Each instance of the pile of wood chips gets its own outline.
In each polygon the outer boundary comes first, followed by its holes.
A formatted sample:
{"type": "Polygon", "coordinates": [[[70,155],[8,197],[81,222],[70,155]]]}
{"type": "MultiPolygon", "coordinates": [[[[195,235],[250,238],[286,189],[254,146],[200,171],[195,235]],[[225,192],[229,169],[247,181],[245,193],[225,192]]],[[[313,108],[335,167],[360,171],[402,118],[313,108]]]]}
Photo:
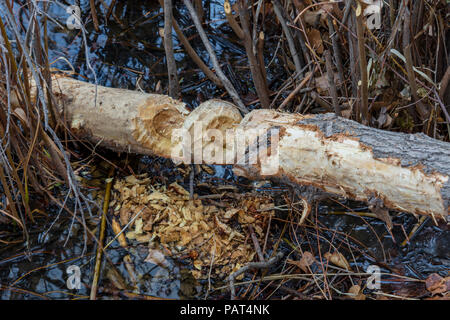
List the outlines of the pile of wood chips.
{"type": "Polygon", "coordinates": [[[139,215],[127,229],[126,237],[130,240],[135,240],[149,244],[149,248],[161,248],[164,255],[189,258],[193,263],[192,275],[198,279],[204,279],[209,276],[213,277],[224,278],[254,259],[255,251],[253,243],[249,235],[248,226],[251,225],[260,242],[263,242],[269,217],[275,213],[270,209],[274,207],[273,201],[270,197],[248,193],[241,194],[238,198],[220,202],[220,206],[203,203],[194,196],[194,200],[189,200],[189,192],[177,183],[173,183],[169,185],[150,185],[150,179],[145,175],[136,176],[129,176],[115,182],[112,201],[109,205],[114,208],[114,214],[118,216],[122,227],[126,226],[137,214],[139,215]]]}

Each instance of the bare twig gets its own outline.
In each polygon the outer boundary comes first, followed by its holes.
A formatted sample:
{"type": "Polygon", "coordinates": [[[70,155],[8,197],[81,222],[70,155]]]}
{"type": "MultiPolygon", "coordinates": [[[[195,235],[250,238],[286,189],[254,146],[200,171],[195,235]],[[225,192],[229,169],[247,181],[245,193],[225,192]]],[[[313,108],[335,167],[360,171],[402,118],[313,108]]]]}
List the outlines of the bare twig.
{"type": "Polygon", "coordinates": [[[200,21],[203,23],[204,21],[204,16],[203,1],[201,0],[194,0],[194,7],[196,11],[200,21]]]}
{"type": "Polygon", "coordinates": [[[326,50],[324,54],[325,54],[326,62],[326,68],[329,87],[330,94],[332,98],[332,102],[334,110],[336,115],[339,116],[341,115],[341,109],[338,100],[338,98],[336,86],[334,78],[334,74],[332,66],[332,59],[329,50],[326,50]]]}
{"type": "MultiPolygon", "coordinates": [[[[357,98],[358,90],[358,86],[359,74],[357,71],[357,67],[355,61],[356,61],[357,51],[356,38],[352,35],[356,33],[355,28],[355,15],[353,10],[351,10],[350,15],[348,19],[348,30],[347,35],[349,50],[349,60],[351,83],[351,96],[348,102],[349,105],[352,105],[352,100],[357,98]]],[[[361,103],[357,102],[353,104],[355,107],[353,111],[355,116],[355,119],[359,119],[360,109],[360,104],[361,103]]]]}
{"type": "Polygon", "coordinates": [[[258,1],[257,6],[255,13],[253,17],[253,32],[252,36],[253,44],[253,50],[256,55],[257,50],[256,46],[259,40],[257,37],[257,33],[258,19],[262,6],[262,4],[265,2],[262,0],[256,0],[258,1]]]}
{"type": "Polygon", "coordinates": [[[279,251],[279,253],[267,261],[265,262],[251,262],[246,265],[230,275],[229,278],[229,286],[231,294],[231,300],[235,300],[236,298],[236,294],[234,284],[234,280],[240,275],[244,273],[250,269],[264,269],[268,268],[272,266],[283,257],[283,253],[279,251]]]}
{"type": "Polygon", "coordinates": [[[425,216],[421,216],[419,220],[414,226],[410,233],[409,233],[407,238],[401,243],[402,248],[403,247],[412,240],[412,239],[419,229],[420,228],[424,226],[425,222],[427,222],[430,218],[425,216]]]}
{"type": "Polygon", "coordinates": [[[339,31],[342,31],[343,25],[345,25],[350,14],[353,0],[345,0],[345,7],[343,16],[342,20],[342,24],[339,29],[339,31]]]}
{"type": "Polygon", "coordinates": [[[225,88],[241,112],[245,114],[249,112],[249,111],[240,98],[237,92],[229,80],[225,75],[222,70],[213,49],[201,24],[195,10],[191,4],[190,0],[183,0],[183,1],[187,8],[203,42],[207,51],[212,61],[218,77],[222,82],[225,88]]]}
{"type": "Polygon", "coordinates": [[[249,20],[246,2],[246,0],[239,0],[239,12],[240,20],[244,34],[244,44],[246,51],[254,84],[261,104],[261,108],[269,108],[270,103],[269,96],[265,81],[262,75],[261,68],[255,55],[253,49],[250,29],[249,24],[249,20]]]}
{"type": "Polygon", "coordinates": [[[342,87],[344,84],[344,71],[342,62],[341,53],[337,32],[335,31],[331,17],[328,14],[327,19],[327,20],[331,41],[332,39],[333,52],[335,61],[338,72],[340,84],[342,87]]]}
{"type": "Polygon", "coordinates": [[[173,48],[172,29],[172,0],[164,0],[164,45],[166,56],[168,74],[169,84],[169,94],[171,97],[176,99],[179,98],[180,90],[177,72],[176,62],[174,56],[173,48]]]}
{"type": "MultiPolygon", "coordinates": [[[[368,103],[368,80],[367,65],[365,48],[364,29],[363,14],[363,10],[361,5],[358,1],[356,12],[356,25],[358,41],[359,62],[360,66],[361,82],[360,86],[361,92],[360,99],[361,97],[361,113],[363,122],[367,122],[367,124],[369,120],[368,103]]],[[[358,114],[358,120],[361,114],[358,114]]]]}
{"type": "Polygon", "coordinates": [[[189,198],[191,201],[194,197],[194,186],[195,170],[195,166],[196,165],[192,164],[189,178],[189,198]]]}
{"type": "Polygon", "coordinates": [[[253,228],[250,224],[248,227],[250,232],[251,238],[255,248],[258,258],[260,262],[264,262],[265,261],[260,245],[253,228]]]}
{"type": "Polygon", "coordinates": [[[232,9],[229,0],[225,0],[224,3],[224,11],[229,24],[234,32],[240,39],[244,39],[244,33],[243,31],[237,22],[232,12],[232,9]]]}
{"type": "Polygon", "coordinates": [[[96,260],[95,264],[94,275],[91,288],[90,296],[90,300],[96,300],[97,291],[100,274],[100,270],[102,258],[103,250],[104,250],[103,245],[105,236],[106,224],[106,217],[109,207],[111,192],[112,185],[114,172],[114,167],[110,171],[109,177],[107,181],[106,186],[105,194],[101,219],[100,231],[96,256],[96,260]]]}
{"type": "Polygon", "coordinates": [[[95,5],[95,0],[90,0],[90,6],[91,14],[93,21],[94,27],[97,32],[99,32],[99,24],[97,15],[95,5]]]}
{"type": "Polygon", "coordinates": [[[283,110],[288,103],[296,96],[298,92],[302,89],[312,76],[312,72],[308,72],[301,82],[300,83],[288,96],[281,104],[278,108],[278,110],[283,110]]]}
{"type": "MultiPolygon", "coordinates": [[[[174,17],[173,17],[172,21],[173,27],[176,33],[179,40],[182,44],[189,56],[210,80],[220,87],[223,87],[223,85],[219,78],[215,75],[213,71],[206,65],[193,48],[181,29],[174,17]]],[[[159,0],[161,6],[164,7],[164,0],[159,0]]]]}
{"type": "Polygon", "coordinates": [[[261,31],[259,34],[257,46],[257,56],[259,64],[259,66],[261,70],[262,77],[264,81],[265,88],[267,88],[268,89],[266,68],[264,60],[264,33],[261,31]]]}
{"type": "Polygon", "coordinates": [[[113,11],[115,5],[117,0],[112,0],[111,3],[107,9],[106,16],[105,15],[106,20],[108,20],[113,11]]]}
{"type": "Polygon", "coordinates": [[[287,25],[286,21],[284,17],[284,10],[278,0],[272,0],[274,11],[282,27],[284,33],[286,37],[288,44],[294,63],[297,74],[301,74],[301,65],[299,55],[296,48],[292,35],[287,25]]]}
{"type": "Polygon", "coordinates": [[[409,11],[406,7],[405,12],[403,30],[403,40],[404,54],[406,61],[406,68],[412,97],[416,103],[416,109],[419,115],[421,120],[424,121],[428,118],[429,112],[424,104],[420,100],[417,94],[417,89],[416,80],[413,67],[413,61],[411,51],[412,44],[410,30],[410,20],[411,16],[409,11]]]}
{"type": "Polygon", "coordinates": [[[116,0],[113,0],[110,5],[106,4],[104,0],[100,0],[100,2],[102,5],[107,11],[105,15],[105,24],[107,24],[107,22],[109,19],[111,15],[116,22],[116,23],[120,25],[122,29],[124,29],[126,28],[122,21],[120,21],[120,20],[112,10],[115,5],[116,0]]]}

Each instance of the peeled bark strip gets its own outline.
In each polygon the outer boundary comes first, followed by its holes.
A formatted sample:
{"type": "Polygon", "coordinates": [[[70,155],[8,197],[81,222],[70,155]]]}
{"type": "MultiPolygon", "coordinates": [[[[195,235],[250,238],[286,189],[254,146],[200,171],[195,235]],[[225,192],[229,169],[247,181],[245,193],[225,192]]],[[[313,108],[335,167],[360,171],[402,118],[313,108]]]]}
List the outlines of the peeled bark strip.
{"type": "MultiPolygon", "coordinates": [[[[374,197],[383,201],[385,207],[415,214],[422,214],[443,219],[447,218],[450,195],[449,175],[450,171],[450,144],[430,138],[422,134],[415,135],[384,131],[364,126],[356,122],[338,117],[333,114],[311,115],[288,114],[265,109],[252,111],[242,119],[237,109],[233,104],[219,100],[209,100],[190,113],[183,103],[166,96],[98,86],[97,105],[94,105],[95,85],[67,78],[60,78],[52,82],[53,90],[72,130],[96,143],[115,150],[166,157],[178,160],[173,154],[181,141],[173,139],[174,129],[186,129],[194,139],[190,142],[199,141],[205,149],[211,144],[211,137],[197,137],[192,132],[194,125],[200,121],[202,129],[216,129],[221,132],[230,132],[237,138],[250,129],[257,129],[257,133],[279,130],[278,150],[279,172],[264,176],[260,161],[255,164],[235,164],[235,173],[250,178],[270,178],[295,184],[312,185],[331,193],[362,201],[368,201],[374,197]]],[[[213,163],[225,163],[230,154],[237,151],[225,142],[222,146],[224,156],[213,163]]],[[[258,152],[261,156],[266,150],[259,148],[258,152]]],[[[249,136],[250,142],[255,141],[256,136],[249,136]]],[[[235,160],[239,160],[236,154],[232,154],[235,160]]]]}

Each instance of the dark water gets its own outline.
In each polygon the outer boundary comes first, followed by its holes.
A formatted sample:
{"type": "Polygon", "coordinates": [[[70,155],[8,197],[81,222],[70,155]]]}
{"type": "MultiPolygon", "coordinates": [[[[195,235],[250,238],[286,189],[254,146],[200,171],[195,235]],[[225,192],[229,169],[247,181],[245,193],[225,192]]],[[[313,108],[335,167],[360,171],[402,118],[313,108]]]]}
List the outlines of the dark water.
{"type": "MultiPolygon", "coordinates": [[[[105,22],[106,10],[101,6],[96,6],[99,23],[99,31],[95,31],[90,15],[89,1],[80,1],[80,11],[86,31],[87,51],[82,32],[76,29],[72,30],[65,28],[69,15],[66,11],[69,5],[73,5],[75,1],[50,2],[47,15],[52,18],[48,23],[49,41],[49,58],[54,68],[69,71],[73,68],[79,79],[97,83],[105,86],[126,88],[134,90],[140,87],[143,91],[154,92],[159,80],[165,90],[167,75],[165,65],[165,55],[162,40],[159,34],[159,28],[163,28],[163,15],[158,1],[118,1],[113,13],[119,19],[120,23],[111,17],[105,22]]],[[[223,1],[205,1],[205,17],[208,22],[207,33],[225,72],[235,83],[243,96],[255,90],[248,84],[248,72],[244,49],[238,42],[231,30],[226,24],[223,13],[223,1]],[[233,65],[233,69],[227,66],[233,65]]],[[[179,70],[183,99],[196,105],[199,93],[205,99],[216,97],[223,92],[217,91],[214,84],[206,80],[204,75],[184,52],[174,32],[174,44],[175,56],[179,70]]],[[[187,11],[181,2],[176,1],[174,15],[181,27],[186,26],[184,33],[200,57],[211,66],[208,56],[195,29],[190,27],[191,23],[187,11]]],[[[28,24],[27,10],[21,9],[17,3],[15,12],[24,26],[28,24]]],[[[274,64],[270,70],[276,71],[278,67],[274,64]]],[[[4,10],[4,5],[0,3],[0,10],[4,10]]],[[[271,59],[270,54],[265,59],[271,59]]],[[[104,1],[109,5],[110,1],[104,1]]]]}
{"type": "MultiPolygon", "coordinates": [[[[165,55],[158,29],[163,27],[163,16],[157,1],[129,1],[120,1],[113,11],[121,23],[116,22],[112,17],[105,22],[103,6],[96,6],[101,30],[95,31],[90,16],[89,1],[81,1],[80,6],[83,20],[86,24],[87,51],[81,31],[63,29],[55,22],[49,20],[49,58],[54,69],[69,70],[74,69],[77,78],[107,86],[154,92],[159,81],[164,92],[166,85],[165,55]]],[[[330,215],[330,213],[346,211],[341,205],[324,203],[319,207],[318,220],[323,227],[330,230],[323,233],[327,240],[315,237],[314,232],[296,230],[303,250],[313,251],[316,255],[318,242],[324,252],[329,248],[328,240],[347,253],[356,255],[352,268],[363,272],[371,263],[383,264],[382,272],[399,274],[417,279],[424,279],[430,274],[436,272],[446,277],[450,264],[449,248],[450,232],[447,226],[436,227],[428,220],[409,244],[400,247],[405,232],[409,232],[417,221],[411,215],[401,214],[394,217],[393,239],[382,222],[373,218],[364,218],[346,215],[330,215]],[[344,234],[348,235],[364,245],[354,252],[346,249],[350,241],[344,234]]],[[[89,242],[85,244],[83,229],[76,222],[69,237],[71,217],[62,215],[49,233],[44,235],[57,213],[49,211],[50,216],[43,219],[42,226],[31,231],[28,247],[21,244],[0,245],[0,281],[2,285],[1,299],[86,299],[89,295],[93,272],[95,245],[89,242]],[[80,267],[81,289],[69,290],[66,282],[70,275],[67,268],[73,265],[80,267]]],[[[207,284],[196,282],[189,274],[189,263],[168,259],[170,265],[163,268],[144,261],[149,249],[143,244],[134,244],[127,253],[115,242],[108,249],[99,292],[100,298],[131,298],[122,293],[134,291],[123,261],[125,255],[130,254],[138,278],[137,287],[141,299],[146,295],[168,298],[204,298],[207,284]]],[[[249,82],[249,74],[243,48],[225,23],[221,1],[205,1],[205,16],[209,26],[207,32],[227,75],[231,78],[245,100],[250,101],[254,98],[254,90],[249,82]]],[[[202,101],[223,94],[196,67],[175,40],[176,59],[179,69],[184,100],[193,106],[202,101]]],[[[145,157],[134,166],[136,171],[165,176],[186,185],[186,181],[179,177],[174,177],[170,161],[145,157]]],[[[186,10],[177,1],[175,15],[180,25],[188,28],[183,30],[200,56],[210,65],[209,58],[189,20],[186,10]]],[[[69,16],[65,7],[74,3],[60,0],[59,4],[50,3],[47,15],[63,26],[69,16]]],[[[276,58],[268,70],[272,91],[278,89],[277,76],[285,74],[276,58]]],[[[278,35],[269,33],[265,54],[266,62],[270,61],[274,52],[278,35]]],[[[229,169],[217,167],[218,183],[225,181],[237,181],[229,169]]],[[[20,10],[17,2],[14,10],[22,24],[27,25],[27,10],[20,10]]],[[[399,289],[385,276],[382,288],[391,293],[399,289]]],[[[271,192],[278,200],[287,189],[282,186],[271,186],[279,189],[271,192]]],[[[274,222],[272,230],[276,238],[282,228],[282,224],[274,222]]],[[[88,225],[93,231],[98,223],[98,218],[88,218],[88,225]]],[[[367,209],[358,203],[350,203],[350,207],[355,211],[367,209]]],[[[228,293],[217,291],[209,294],[213,297],[228,297],[228,293]]],[[[99,173],[96,178],[106,178],[107,170],[99,173]]],[[[287,254],[291,252],[289,246],[281,244],[287,254]]],[[[292,231],[284,235],[292,240],[292,231]]],[[[285,217],[285,212],[278,212],[279,217],[285,217]]],[[[290,259],[295,259],[297,254],[291,253],[290,259]]],[[[97,188],[101,193],[103,188],[100,183],[97,188]]],[[[301,283],[291,283],[295,289],[301,283]]],[[[5,239],[4,233],[0,233],[0,240],[5,239]]],[[[4,4],[0,2],[0,10],[4,10],[4,4]]],[[[60,197],[64,197],[64,190],[60,190],[60,197]]],[[[113,237],[109,233],[107,241],[113,237]]]]}

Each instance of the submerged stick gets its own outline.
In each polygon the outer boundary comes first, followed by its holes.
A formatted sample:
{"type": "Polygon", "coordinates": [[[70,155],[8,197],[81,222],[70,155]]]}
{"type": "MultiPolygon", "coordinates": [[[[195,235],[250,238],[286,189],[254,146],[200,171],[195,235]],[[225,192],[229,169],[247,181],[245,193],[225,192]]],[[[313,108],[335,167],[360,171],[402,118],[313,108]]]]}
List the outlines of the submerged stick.
{"type": "Polygon", "coordinates": [[[229,278],[229,285],[231,296],[231,300],[235,300],[236,299],[236,295],[234,283],[234,280],[240,275],[251,269],[265,269],[270,267],[274,265],[282,258],[284,254],[280,252],[273,257],[267,261],[255,262],[251,262],[246,265],[230,275],[229,278]]]}

